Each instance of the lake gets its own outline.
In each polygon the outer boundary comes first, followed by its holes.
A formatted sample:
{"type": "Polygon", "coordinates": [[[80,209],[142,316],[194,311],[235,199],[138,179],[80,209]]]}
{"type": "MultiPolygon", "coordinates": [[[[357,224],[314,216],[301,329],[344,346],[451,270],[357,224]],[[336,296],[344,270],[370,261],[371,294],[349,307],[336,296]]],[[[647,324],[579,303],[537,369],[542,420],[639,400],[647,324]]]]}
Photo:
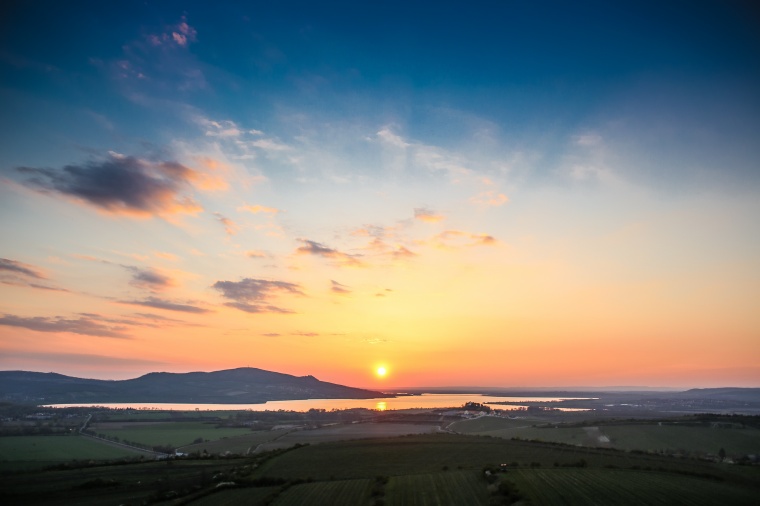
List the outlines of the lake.
{"type": "MultiPolygon", "coordinates": [[[[108,403],[54,404],[47,407],[105,407],[115,409],[124,409],[128,408],[139,409],[176,410],[180,411],[205,410],[213,411],[228,410],[275,411],[279,410],[304,412],[312,409],[339,410],[361,408],[381,410],[396,410],[420,408],[426,409],[463,406],[467,402],[475,402],[485,404],[499,402],[556,402],[564,400],[576,400],[588,398],[538,397],[512,397],[490,396],[479,394],[423,394],[411,396],[401,396],[393,398],[358,399],[318,399],[271,401],[260,404],[209,404],[177,403],[108,403]]],[[[528,406],[506,405],[495,405],[494,409],[512,409],[528,406]]],[[[572,408],[556,408],[565,411],[577,411],[572,408]]]]}

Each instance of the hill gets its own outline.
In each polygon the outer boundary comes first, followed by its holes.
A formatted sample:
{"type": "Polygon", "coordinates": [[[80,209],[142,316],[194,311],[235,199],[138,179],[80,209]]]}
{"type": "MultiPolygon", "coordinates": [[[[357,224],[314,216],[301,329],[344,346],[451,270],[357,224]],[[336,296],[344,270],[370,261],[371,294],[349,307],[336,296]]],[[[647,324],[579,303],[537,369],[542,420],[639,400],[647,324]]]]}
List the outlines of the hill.
{"type": "Polygon", "coordinates": [[[352,398],[359,399],[388,397],[387,394],[320,381],[312,376],[300,377],[253,368],[240,368],[211,372],[172,373],[158,372],[127,380],[102,380],[77,378],[54,373],[44,373],[21,371],[0,371],[0,399],[18,402],[52,403],[170,402],[177,403],[262,403],[267,401],[321,398],[352,398]]]}

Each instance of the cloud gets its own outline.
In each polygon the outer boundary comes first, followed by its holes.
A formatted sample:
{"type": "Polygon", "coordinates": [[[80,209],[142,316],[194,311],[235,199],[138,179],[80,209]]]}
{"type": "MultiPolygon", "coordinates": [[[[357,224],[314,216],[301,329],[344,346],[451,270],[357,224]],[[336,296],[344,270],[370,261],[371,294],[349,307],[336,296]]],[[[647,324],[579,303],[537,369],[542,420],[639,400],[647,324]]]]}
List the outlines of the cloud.
{"type": "Polygon", "coordinates": [[[149,365],[164,365],[167,363],[158,361],[139,358],[116,357],[96,354],[86,354],[64,353],[8,350],[3,353],[4,359],[19,359],[23,361],[51,361],[57,364],[80,365],[92,365],[96,366],[109,365],[131,365],[136,366],[149,365]]]}
{"type": "Polygon", "coordinates": [[[120,338],[131,338],[124,332],[128,329],[122,325],[105,325],[95,321],[89,317],[81,317],[77,319],[67,319],[61,316],[51,317],[23,317],[7,314],[0,319],[0,325],[26,328],[34,331],[43,332],[68,332],[77,334],[101,337],[120,338]]]}
{"type": "Polygon", "coordinates": [[[422,208],[414,208],[414,215],[415,219],[425,222],[430,223],[436,223],[444,220],[444,216],[436,213],[430,209],[422,208]]]}
{"type": "Polygon", "coordinates": [[[145,269],[132,266],[123,266],[132,273],[132,281],[129,283],[136,287],[153,291],[160,291],[170,287],[175,286],[175,282],[167,276],[149,268],[145,269]]]}
{"type": "Polygon", "coordinates": [[[481,246],[488,246],[498,244],[498,240],[489,234],[477,234],[456,230],[447,230],[426,241],[416,241],[420,244],[429,244],[441,249],[453,249],[458,247],[481,246]]]}
{"type": "Polygon", "coordinates": [[[319,256],[334,260],[336,264],[340,266],[363,267],[364,265],[359,259],[360,255],[353,255],[341,252],[314,241],[302,239],[297,240],[304,245],[297,248],[296,253],[319,256]]]}
{"type": "Polygon", "coordinates": [[[19,274],[28,277],[42,280],[46,278],[36,267],[20,262],[4,258],[0,258],[0,271],[8,271],[15,274],[19,274]]]}
{"type": "Polygon", "coordinates": [[[244,302],[230,302],[225,304],[226,306],[235,308],[245,312],[252,313],[252,314],[267,313],[294,314],[294,312],[288,309],[282,308],[269,304],[252,304],[244,302]]]}
{"type": "Polygon", "coordinates": [[[68,165],[60,169],[19,167],[15,170],[28,178],[23,183],[44,193],[63,195],[87,204],[107,213],[139,217],[164,216],[180,213],[195,214],[203,209],[188,194],[194,181],[202,178],[201,174],[194,170],[174,161],[153,162],[112,153],[109,158],[80,165],[68,165]]]}
{"type": "Polygon", "coordinates": [[[247,211],[255,214],[262,213],[276,214],[281,212],[281,210],[275,208],[258,205],[246,205],[244,206],[238,207],[238,211],[247,211]]]}
{"type": "Polygon", "coordinates": [[[265,138],[263,139],[259,139],[250,142],[250,146],[251,145],[267,152],[279,152],[286,151],[291,149],[291,147],[285,144],[269,138],[265,138]]]}
{"type": "Polygon", "coordinates": [[[122,300],[118,302],[125,304],[136,305],[180,312],[200,314],[208,313],[212,311],[203,308],[186,304],[182,304],[154,297],[148,297],[143,300],[122,300]]]}
{"type": "Polygon", "coordinates": [[[221,292],[223,297],[232,301],[224,304],[249,313],[292,313],[292,311],[272,305],[269,301],[281,293],[304,296],[300,285],[282,281],[245,278],[238,282],[228,281],[218,281],[211,287],[221,292]]]}
{"type": "Polygon", "coordinates": [[[315,332],[295,332],[290,335],[298,336],[311,337],[316,337],[320,335],[319,333],[315,332]]]}
{"type": "Polygon", "coordinates": [[[331,280],[331,291],[336,294],[345,295],[352,293],[348,286],[342,284],[336,281],[331,280]]]}
{"type": "Polygon", "coordinates": [[[146,36],[146,40],[153,46],[172,45],[176,45],[182,47],[186,47],[189,43],[196,41],[197,31],[193,27],[188,24],[185,16],[183,16],[178,24],[167,26],[164,32],[159,34],[150,34],[146,36]]]}
{"type": "Polygon", "coordinates": [[[270,256],[266,253],[261,251],[255,250],[251,250],[246,252],[246,256],[250,258],[267,258],[270,256]]]}
{"type": "Polygon", "coordinates": [[[4,258],[0,258],[0,283],[11,286],[26,287],[50,291],[69,292],[69,290],[41,284],[35,280],[45,281],[48,279],[37,267],[17,261],[4,258]]]}
{"type": "Polygon", "coordinates": [[[500,206],[508,202],[508,197],[504,194],[493,191],[484,191],[469,200],[473,203],[479,205],[494,207],[500,206]]]}
{"type": "Polygon", "coordinates": [[[393,250],[390,254],[393,258],[398,259],[408,258],[412,258],[417,256],[417,254],[403,246],[398,246],[396,250],[393,250]]]}
{"type": "Polygon", "coordinates": [[[240,227],[234,222],[228,218],[227,218],[220,213],[214,211],[214,215],[218,221],[224,225],[226,234],[231,236],[236,234],[239,230],[240,227]]]}
{"type": "Polygon", "coordinates": [[[261,335],[267,337],[278,337],[282,335],[283,334],[277,333],[265,333],[261,335]]]}
{"type": "Polygon", "coordinates": [[[410,147],[410,144],[405,141],[402,137],[395,133],[388,127],[384,127],[376,133],[378,139],[379,139],[384,143],[388,145],[392,146],[396,148],[403,149],[410,147]]]}
{"type": "Polygon", "coordinates": [[[171,253],[165,252],[155,251],[153,253],[155,257],[174,262],[178,261],[181,259],[176,255],[171,253]]]}

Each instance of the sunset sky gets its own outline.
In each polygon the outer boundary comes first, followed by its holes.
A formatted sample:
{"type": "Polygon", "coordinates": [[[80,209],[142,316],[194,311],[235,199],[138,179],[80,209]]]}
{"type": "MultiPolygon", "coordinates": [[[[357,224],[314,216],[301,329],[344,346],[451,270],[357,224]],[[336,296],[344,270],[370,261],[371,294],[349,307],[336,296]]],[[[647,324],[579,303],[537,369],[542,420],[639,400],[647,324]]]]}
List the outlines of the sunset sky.
{"type": "Polygon", "coordinates": [[[152,371],[207,371],[248,366],[363,387],[466,385],[501,386],[760,386],[760,17],[750,2],[284,2],[23,2],[0,9],[0,367],[122,380],[152,371]]]}

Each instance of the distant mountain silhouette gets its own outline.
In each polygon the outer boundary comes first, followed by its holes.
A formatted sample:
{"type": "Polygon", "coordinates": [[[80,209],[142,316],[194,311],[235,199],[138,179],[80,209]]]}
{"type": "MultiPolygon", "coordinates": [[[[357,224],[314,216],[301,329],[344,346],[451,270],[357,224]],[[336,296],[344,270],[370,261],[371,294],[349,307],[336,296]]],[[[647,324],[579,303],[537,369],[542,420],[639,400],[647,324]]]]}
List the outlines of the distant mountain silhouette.
{"type": "Polygon", "coordinates": [[[212,372],[171,373],[157,372],[127,380],[104,380],[76,378],[54,373],[44,373],[21,371],[0,371],[0,400],[21,402],[50,403],[170,402],[177,403],[262,403],[267,401],[280,400],[343,398],[361,399],[391,396],[379,392],[345,386],[321,381],[312,376],[300,377],[253,368],[239,368],[212,372]]]}

